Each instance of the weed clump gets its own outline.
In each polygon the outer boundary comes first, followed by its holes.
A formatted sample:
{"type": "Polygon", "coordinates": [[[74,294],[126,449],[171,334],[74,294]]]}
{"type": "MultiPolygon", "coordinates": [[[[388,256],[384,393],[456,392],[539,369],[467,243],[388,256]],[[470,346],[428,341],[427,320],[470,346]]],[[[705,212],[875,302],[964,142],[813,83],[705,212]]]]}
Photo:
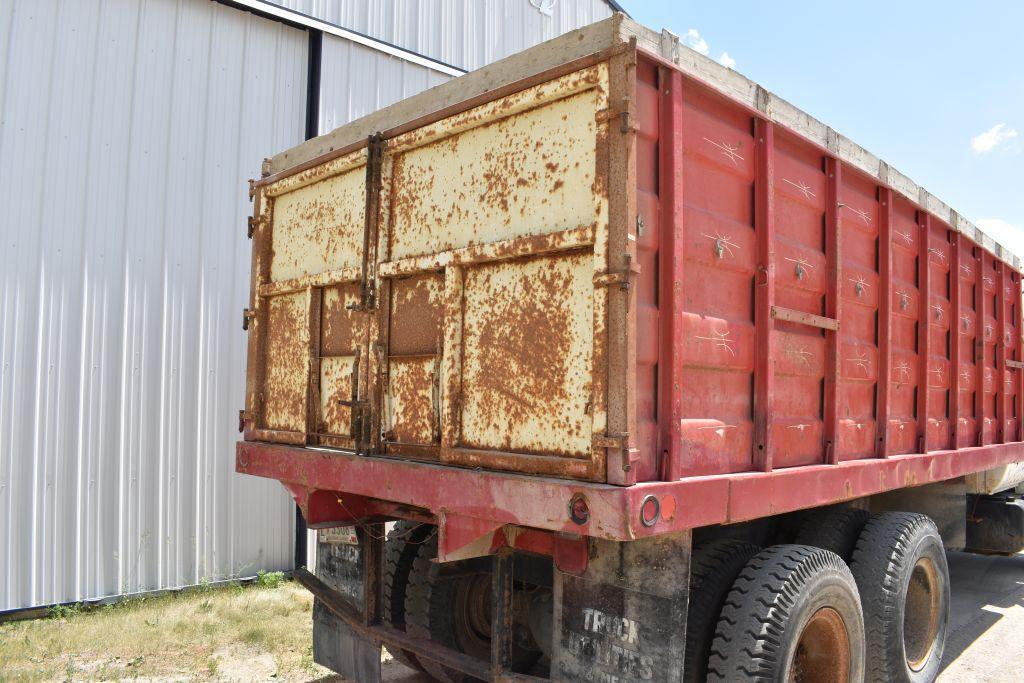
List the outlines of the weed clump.
{"type": "Polygon", "coordinates": [[[284,572],[278,571],[268,572],[261,570],[257,573],[256,585],[260,587],[273,589],[279,587],[285,578],[284,572]]]}

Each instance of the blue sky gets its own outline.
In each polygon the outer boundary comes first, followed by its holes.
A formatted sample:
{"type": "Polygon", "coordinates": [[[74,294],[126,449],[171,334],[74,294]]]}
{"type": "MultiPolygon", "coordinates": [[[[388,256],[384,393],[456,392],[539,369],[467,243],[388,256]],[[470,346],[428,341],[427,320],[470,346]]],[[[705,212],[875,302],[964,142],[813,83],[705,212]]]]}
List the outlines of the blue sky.
{"type": "Polygon", "coordinates": [[[655,29],[667,28],[722,62],[736,61],[733,67],[883,158],[1024,258],[1024,2],[864,0],[858,2],[778,0],[774,3],[649,0],[626,0],[622,3],[635,19],[655,29]]]}

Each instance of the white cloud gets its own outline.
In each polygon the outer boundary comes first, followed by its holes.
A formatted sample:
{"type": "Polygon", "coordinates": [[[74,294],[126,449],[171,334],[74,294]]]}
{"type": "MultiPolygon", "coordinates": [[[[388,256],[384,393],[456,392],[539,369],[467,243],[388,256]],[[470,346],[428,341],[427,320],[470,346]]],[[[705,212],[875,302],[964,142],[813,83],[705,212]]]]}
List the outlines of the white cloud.
{"type": "Polygon", "coordinates": [[[1024,258],[1024,228],[1018,227],[1000,219],[978,219],[976,224],[982,231],[1007,248],[1019,257],[1024,258]]]}
{"type": "Polygon", "coordinates": [[[990,129],[976,136],[971,139],[971,146],[975,153],[986,153],[1011,140],[1018,137],[1018,131],[1012,128],[1008,128],[1005,123],[998,123],[990,129]]]}
{"type": "MultiPolygon", "coordinates": [[[[690,28],[682,38],[683,44],[701,54],[705,56],[710,56],[710,46],[697,29],[690,28]]],[[[735,59],[730,56],[728,52],[722,52],[717,61],[724,66],[731,69],[735,69],[736,65],[735,59]]]]}
{"type": "Polygon", "coordinates": [[[709,54],[710,49],[708,44],[697,30],[693,28],[690,28],[685,35],[683,39],[684,44],[705,56],[709,54]]]}

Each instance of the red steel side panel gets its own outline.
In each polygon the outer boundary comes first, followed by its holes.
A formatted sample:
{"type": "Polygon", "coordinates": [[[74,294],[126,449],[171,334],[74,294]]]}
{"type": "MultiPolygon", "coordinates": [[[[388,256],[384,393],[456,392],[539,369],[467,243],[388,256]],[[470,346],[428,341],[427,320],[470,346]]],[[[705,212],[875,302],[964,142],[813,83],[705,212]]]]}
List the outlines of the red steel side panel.
{"type": "Polygon", "coordinates": [[[979,325],[976,306],[977,302],[976,290],[980,266],[976,257],[977,248],[961,236],[959,255],[959,270],[960,290],[957,326],[960,331],[960,347],[957,367],[958,371],[959,391],[958,404],[959,440],[958,447],[972,446],[978,444],[979,425],[977,392],[979,385],[976,358],[979,325]]]}
{"type": "Polygon", "coordinates": [[[754,273],[756,265],[753,198],[755,152],[751,117],[720,98],[698,89],[684,87],[682,94],[682,132],[683,240],[674,248],[681,250],[683,260],[681,328],[674,342],[681,350],[681,367],[674,369],[681,394],[680,443],[677,471],[680,476],[746,471],[752,468],[754,337],[754,273]]]}
{"type": "MultiPolygon", "coordinates": [[[[825,213],[828,185],[823,154],[777,127],[775,138],[775,243],[774,247],[775,305],[816,315],[826,315],[825,302],[828,279],[828,270],[825,255],[825,213]]],[[[822,463],[824,459],[825,378],[827,363],[826,332],[820,328],[784,321],[775,321],[775,394],[771,397],[772,409],[773,468],[780,468],[822,463]]]]}
{"type": "Polygon", "coordinates": [[[1006,364],[1020,358],[1020,275],[935,217],[860,170],[839,161],[832,153],[661,63],[658,80],[662,108],[655,112],[652,79],[641,76],[637,98],[641,119],[637,156],[642,163],[654,145],[661,162],[657,193],[640,186],[642,214],[660,212],[660,238],[648,235],[640,247],[659,251],[660,296],[680,299],[660,309],[661,338],[658,406],[662,476],[669,481],[685,477],[759,471],[882,458],[1009,441],[1020,436],[1024,371],[1006,364]],[[657,139],[647,136],[657,112],[662,116],[657,139]]]}
{"type": "Polygon", "coordinates": [[[841,195],[842,208],[839,213],[842,268],[840,291],[843,302],[840,333],[839,427],[838,456],[841,461],[875,456],[875,398],[878,381],[878,362],[879,222],[878,187],[863,176],[847,171],[842,174],[841,195]]]}
{"type": "MultiPolygon", "coordinates": [[[[1004,300],[1001,316],[1004,327],[1005,361],[1019,361],[1019,351],[1021,343],[1018,317],[1020,284],[1016,273],[1007,265],[1003,263],[1004,279],[1003,286],[1004,300]]],[[[1019,441],[1019,415],[1017,409],[1019,401],[1019,377],[1021,370],[1010,367],[1003,362],[1003,385],[1005,393],[1003,442],[1019,441]]]]}
{"type": "Polygon", "coordinates": [[[995,262],[992,256],[979,247],[979,280],[977,284],[977,309],[979,313],[979,330],[978,353],[976,357],[979,385],[979,389],[976,393],[976,399],[979,404],[978,415],[980,429],[979,446],[995,443],[996,430],[995,417],[995,378],[994,374],[996,333],[994,316],[996,283],[995,278],[995,262]]]}
{"type": "Polygon", "coordinates": [[[886,440],[889,455],[916,452],[917,448],[918,358],[918,332],[919,300],[917,284],[918,278],[918,258],[921,236],[916,224],[915,209],[902,198],[895,198],[892,214],[892,263],[891,304],[892,316],[891,325],[892,365],[889,379],[889,422],[886,440]]]}

